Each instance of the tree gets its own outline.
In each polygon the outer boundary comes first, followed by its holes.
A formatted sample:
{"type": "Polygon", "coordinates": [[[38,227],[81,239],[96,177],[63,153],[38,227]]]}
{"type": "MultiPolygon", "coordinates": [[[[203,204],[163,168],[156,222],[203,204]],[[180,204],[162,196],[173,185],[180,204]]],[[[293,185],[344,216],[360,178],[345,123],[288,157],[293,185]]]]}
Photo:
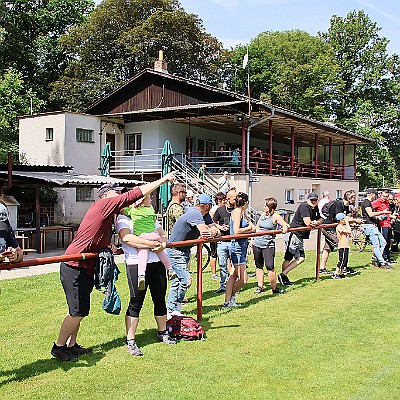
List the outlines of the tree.
{"type": "Polygon", "coordinates": [[[18,117],[22,115],[39,111],[43,106],[43,101],[39,99],[37,95],[31,89],[27,89],[23,81],[21,73],[11,68],[0,77],[0,136],[1,140],[0,145],[0,162],[4,164],[7,160],[7,152],[12,149],[15,163],[18,161],[18,117]]]}
{"type": "Polygon", "coordinates": [[[158,50],[164,49],[169,72],[213,83],[218,80],[218,70],[223,50],[221,43],[210,35],[206,33],[198,16],[186,13],[177,0],[138,0],[134,1],[116,0],[104,0],[90,16],[84,24],[71,30],[63,36],[61,42],[68,56],[73,60],[61,78],[53,85],[52,98],[57,99],[69,110],[82,110],[142,70],[151,67],[158,56],[158,50]]]}
{"type": "Polygon", "coordinates": [[[365,166],[358,171],[365,171],[361,179],[367,183],[369,179],[376,179],[381,182],[385,180],[389,185],[397,184],[397,173],[392,174],[392,170],[397,171],[400,166],[400,156],[399,152],[400,134],[398,123],[400,115],[399,102],[399,60],[397,55],[390,56],[387,52],[388,39],[379,36],[380,28],[362,11],[352,11],[344,18],[336,16],[331,17],[330,27],[327,33],[320,34],[324,41],[332,46],[336,60],[339,66],[339,76],[343,83],[342,88],[338,91],[336,99],[333,105],[333,115],[337,125],[368,136],[374,139],[375,143],[370,149],[359,149],[357,161],[359,166],[365,166]]]}
{"type": "MultiPolygon", "coordinates": [[[[318,38],[299,30],[280,32],[265,32],[258,35],[248,46],[251,96],[301,113],[320,120],[326,120],[330,112],[330,105],[335,96],[339,82],[337,77],[338,69],[331,47],[318,38]]],[[[247,82],[247,70],[242,70],[242,60],[247,51],[247,46],[240,45],[231,51],[229,58],[231,65],[236,66],[236,74],[231,70],[228,79],[228,85],[232,90],[236,87],[246,92],[247,82]]]]}
{"type": "Polygon", "coordinates": [[[0,72],[11,67],[23,73],[26,84],[42,98],[47,101],[49,92],[49,84],[58,78],[61,73],[67,66],[68,60],[59,43],[59,39],[70,27],[81,23],[94,6],[94,0],[15,0],[11,1],[0,1],[0,72]]]}

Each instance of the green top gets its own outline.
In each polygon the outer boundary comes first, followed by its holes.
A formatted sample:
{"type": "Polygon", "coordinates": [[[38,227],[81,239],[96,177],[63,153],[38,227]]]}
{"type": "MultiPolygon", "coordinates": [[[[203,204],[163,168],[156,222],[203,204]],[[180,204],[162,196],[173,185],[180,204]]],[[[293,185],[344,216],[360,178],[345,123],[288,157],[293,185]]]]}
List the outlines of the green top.
{"type": "Polygon", "coordinates": [[[129,207],[124,209],[124,214],[132,219],[133,231],[135,235],[140,235],[144,233],[150,233],[155,231],[155,227],[156,215],[152,206],[141,206],[137,208],[129,207]]]}
{"type": "Polygon", "coordinates": [[[200,168],[198,171],[198,180],[202,182],[204,182],[204,172],[205,172],[203,168],[200,168]]]}

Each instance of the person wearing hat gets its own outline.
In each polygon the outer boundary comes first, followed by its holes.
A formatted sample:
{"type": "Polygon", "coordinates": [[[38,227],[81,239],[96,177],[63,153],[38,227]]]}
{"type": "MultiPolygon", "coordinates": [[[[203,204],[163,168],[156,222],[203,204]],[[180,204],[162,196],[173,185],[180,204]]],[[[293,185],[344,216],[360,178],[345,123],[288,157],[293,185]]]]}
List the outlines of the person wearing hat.
{"type": "Polygon", "coordinates": [[[344,213],[339,213],[334,217],[339,223],[336,227],[336,233],[338,244],[337,243],[338,251],[338,256],[339,258],[337,266],[332,278],[338,280],[345,278],[347,273],[347,268],[350,246],[349,240],[351,233],[351,228],[349,224],[349,220],[344,213]]]}
{"type": "Polygon", "coordinates": [[[188,212],[187,211],[189,208],[194,207],[195,203],[194,196],[195,196],[194,192],[190,189],[189,188],[186,192],[186,197],[182,204],[183,208],[184,208],[184,212],[188,212]]]}
{"type": "MultiPolygon", "coordinates": [[[[114,215],[123,208],[128,206],[143,197],[148,195],[162,184],[174,181],[176,175],[172,172],[157,180],[132,189],[123,194],[119,193],[124,189],[115,183],[107,183],[101,186],[98,192],[100,199],[91,206],[84,217],[73,240],[66,250],[65,255],[78,254],[92,252],[96,252],[111,245],[112,225],[114,221],[114,215]]],[[[58,337],[51,350],[51,354],[60,361],[71,361],[80,355],[90,353],[92,349],[84,348],[77,344],[76,340],[82,319],[89,314],[90,306],[90,295],[94,286],[94,275],[96,263],[96,259],[85,259],[78,261],[70,261],[60,264],[60,278],[66,297],[69,311],[62,323],[58,337]]],[[[159,247],[160,243],[154,240],[154,248],[159,247]]]]}
{"type": "Polygon", "coordinates": [[[230,182],[229,173],[228,171],[224,171],[223,176],[221,176],[218,180],[218,192],[221,192],[225,194],[230,190],[230,182]]]}
{"type": "Polygon", "coordinates": [[[0,202],[0,262],[6,261],[6,257],[12,263],[18,262],[23,260],[23,254],[21,249],[15,237],[14,232],[10,224],[9,219],[8,208],[4,203],[0,202]]]}
{"type": "MultiPolygon", "coordinates": [[[[192,207],[176,221],[169,239],[169,243],[177,242],[196,239],[200,236],[204,238],[212,238],[220,235],[220,231],[213,225],[213,221],[209,214],[213,202],[211,196],[203,193],[198,196],[195,207],[192,207]]],[[[180,314],[183,300],[188,289],[191,285],[192,279],[188,269],[188,264],[190,260],[190,250],[192,246],[183,246],[167,248],[166,251],[177,277],[172,280],[167,301],[167,305],[168,315],[180,314]]]]}
{"type": "MultiPolygon", "coordinates": [[[[290,232],[288,236],[286,249],[282,266],[282,271],[278,276],[279,282],[283,285],[291,286],[293,283],[289,279],[287,275],[290,271],[305,261],[304,243],[304,239],[308,239],[310,235],[310,230],[299,230],[301,231],[290,232]]],[[[322,218],[319,212],[317,204],[318,202],[318,194],[311,192],[308,196],[306,201],[301,203],[297,209],[290,224],[290,228],[307,227],[315,228],[322,223],[322,218]]]]}
{"type": "Polygon", "coordinates": [[[372,245],[374,254],[376,259],[375,266],[380,268],[387,269],[392,269],[389,263],[386,262],[383,256],[383,254],[386,244],[386,242],[383,236],[377,227],[378,221],[377,217],[382,216],[386,216],[390,214],[390,210],[374,211],[372,203],[377,197],[377,192],[373,189],[367,189],[366,192],[367,196],[363,201],[361,205],[361,209],[362,217],[363,222],[361,226],[364,232],[369,239],[372,245]]]}

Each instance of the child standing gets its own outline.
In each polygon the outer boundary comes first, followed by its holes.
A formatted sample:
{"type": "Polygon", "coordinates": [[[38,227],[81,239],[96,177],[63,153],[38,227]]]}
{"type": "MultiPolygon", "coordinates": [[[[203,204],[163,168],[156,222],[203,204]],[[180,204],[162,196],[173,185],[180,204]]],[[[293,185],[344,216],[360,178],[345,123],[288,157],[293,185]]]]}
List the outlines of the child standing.
{"type": "MultiPolygon", "coordinates": [[[[145,196],[144,198],[139,200],[132,206],[123,209],[123,214],[131,218],[133,227],[133,232],[140,237],[149,240],[153,240],[161,242],[163,241],[155,226],[156,219],[156,215],[152,206],[150,196],[145,196]]],[[[138,290],[145,290],[145,277],[148,258],[148,252],[152,251],[147,248],[137,248],[138,258],[138,290]]],[[[172,279],[176,277],[176,275],[172,268],[169,258],[164,251],[156,253],[161,262],[164,264],[168,272],[168,278],[172,279]]]]}
{"type": "Polygon", "coordinates": [[[351,228],[348,219],[344,213],[336,213],[336,219],[339,223],[336,228],[336,232],[338,240],[338,252],[339,260],[335,271],[331,278],[339,280],[344,278],[347,271],[347,267],[350,247],[349,238],[351,234],[351,228]]]}

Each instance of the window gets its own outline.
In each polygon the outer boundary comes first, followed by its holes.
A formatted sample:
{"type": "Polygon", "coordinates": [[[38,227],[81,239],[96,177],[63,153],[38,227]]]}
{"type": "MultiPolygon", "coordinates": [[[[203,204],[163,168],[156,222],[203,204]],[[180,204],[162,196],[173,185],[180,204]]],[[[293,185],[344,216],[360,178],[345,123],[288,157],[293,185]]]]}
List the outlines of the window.
{"type": "Polygon", "coordinates": [[[142,144],[141,146],[142,138],[142,133],[136,133],[132,134],[126,134],[125,137],[125,155],[132,155],[141,154],[142,144]]]}
{"type": "Polygon", "coordinates": [[[342,190],[338,189],[336,191],[336,198],[342,198],[342,190]]]}
{"type": "Polygon", "coordinates": [[[294,204],[294,189],[285,189],[285,204],[294,204]]]}
{"type": "Polygon", "coordinates": [[[49,141],[53,141],[54,137],[54,132],[53,128],[46,128],[46,139],[44,140],[49,141]]]}
{"type": "Polygon", "coordinates": [[[298,202],[302,202],[306,200],[308,195],[311,191],[311,189],[299,189],[298,192],[298,202]]]}
{"type": "Polygon", "coordinates": [[[87,142],[94,143],[93,136],[94,131],[92,130],[80,128],[76,128],[76,141],[79,142],[87,142]]]}
{"type": "Polygon", "coordinates": [[[87,202],[94,201],[92,188],[84,186],[80,187],[77,187],[76,190],[76,202],[87,202]]]}

